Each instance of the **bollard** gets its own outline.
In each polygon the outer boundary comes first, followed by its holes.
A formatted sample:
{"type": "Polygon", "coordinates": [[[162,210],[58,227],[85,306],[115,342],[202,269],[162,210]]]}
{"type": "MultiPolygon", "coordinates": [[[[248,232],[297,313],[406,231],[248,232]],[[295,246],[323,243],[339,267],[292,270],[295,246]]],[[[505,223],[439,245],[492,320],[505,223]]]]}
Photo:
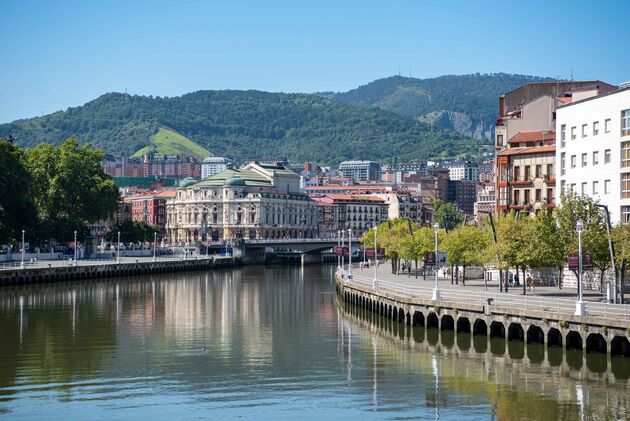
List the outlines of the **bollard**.
{"type": "Polygon", "coordinates": [[[489,316],[491,316],[492,315],[491,310],[491,306],[494,299],[492,298],[487,298],[487,302],[484,306],[484,315],[489,316]]]}

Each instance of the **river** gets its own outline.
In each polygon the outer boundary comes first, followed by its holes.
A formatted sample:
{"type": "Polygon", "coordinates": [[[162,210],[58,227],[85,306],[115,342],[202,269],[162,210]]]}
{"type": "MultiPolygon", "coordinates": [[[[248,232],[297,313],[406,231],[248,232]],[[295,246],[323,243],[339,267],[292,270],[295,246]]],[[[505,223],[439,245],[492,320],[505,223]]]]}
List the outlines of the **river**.
{"type": "Polygon", "coordinates": [[[551,420],[630,419],[630,360],[554,349],[546,350],[541,346],[406,326],[343,303],[335,294],[332,266],[253,266],[229,270],[173,274],[0,289],[0,418],[15,419],[192,419],[196,418],[293,419],[407,419],[488,420],[546,419],[551,420]]]}

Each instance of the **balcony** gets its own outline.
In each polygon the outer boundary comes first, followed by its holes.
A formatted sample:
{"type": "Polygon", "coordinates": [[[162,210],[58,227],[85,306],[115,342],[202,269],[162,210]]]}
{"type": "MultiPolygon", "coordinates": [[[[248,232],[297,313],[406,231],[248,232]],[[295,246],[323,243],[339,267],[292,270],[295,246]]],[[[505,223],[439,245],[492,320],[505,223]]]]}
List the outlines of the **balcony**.
{"type": "Polygon", "coordinates": [[[528,185],[532,183],[533,182],[533,178],[532,177],[526,178],[527,177],[524,177],[520,178],[514,178],[510,183],[510,184],[515,185],[528,185]]]}

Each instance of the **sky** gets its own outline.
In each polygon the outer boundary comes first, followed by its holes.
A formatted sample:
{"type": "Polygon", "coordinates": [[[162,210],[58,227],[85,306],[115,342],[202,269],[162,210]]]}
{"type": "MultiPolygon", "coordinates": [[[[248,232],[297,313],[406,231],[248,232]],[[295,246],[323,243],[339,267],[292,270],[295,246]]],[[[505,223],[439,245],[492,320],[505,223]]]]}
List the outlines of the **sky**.
{"type": "Polygon", "coordinates": [[[615,84],[630,80],[630,31],[627,20],[630,15],[630,1],[470,1],[371,0],[255,1],[135,1],[62,1],[0,0],[0,58],[0,123],[37,116],[80,105],[110,91],[157,96],[175,96],[202,89],[255,89],[279,92],[345,91],[381,78],[397,74],[421,78],[455,74],[503,72],[578,79],[598,79],[615,84]]]}

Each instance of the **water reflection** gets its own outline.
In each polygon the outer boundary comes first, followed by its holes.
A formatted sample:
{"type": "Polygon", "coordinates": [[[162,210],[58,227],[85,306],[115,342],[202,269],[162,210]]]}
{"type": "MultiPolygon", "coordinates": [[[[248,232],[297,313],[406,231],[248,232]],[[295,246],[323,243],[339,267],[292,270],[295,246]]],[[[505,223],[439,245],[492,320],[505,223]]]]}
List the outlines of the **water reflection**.
{"type": "Polygon", "coordinates": [[[608,371],[606,361],[559,348],[544,349],[539,345],[408,326],[340,302],[334,292],[333,267],[248,267],[243,269],[132,278],[79,284],[73,283],[0,290],[0,413],[27,418],[58,417],[91,418],[95,416],[180,418],[184,413],[188,417],[302,418],[347,417],[405,418],[482,419],[574,419],[599,414],[601,419],[627,418],[628,367],[614,358],[608,371]]]}

